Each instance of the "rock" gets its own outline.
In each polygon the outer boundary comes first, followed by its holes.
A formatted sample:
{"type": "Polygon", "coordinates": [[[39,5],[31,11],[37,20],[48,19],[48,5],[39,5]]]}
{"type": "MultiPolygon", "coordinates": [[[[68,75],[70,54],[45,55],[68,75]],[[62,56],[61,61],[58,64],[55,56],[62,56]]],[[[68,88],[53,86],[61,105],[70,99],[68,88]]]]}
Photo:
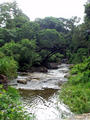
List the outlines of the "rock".
{"type": "Polygon", "coordinates": [[[20,72],[20,75],[23,76],[29,75],[28,74],[28,72],[20,72]]]}
{"type": "Polygon", "coordinates": [[[27,77],[26,79],[27,81],[31,81],[31,77],[27,77]]]}
{"type": "Polygon", "coordinates": [[[62,59],[62,63],[68,63],[68,59],[62,59]]]}
{"type": "Polygon", "coordinates": [[[18,78],[17,83],[26,84],[27,84],[27,80],[25,79],[21,79],[23,80],[19,79],[18,78]]]}
{"type": "Polygon", "coordinates": [[[16,86],[18,84],[16,83],[10,83],[7,85],[12,86],[16,86]]]}
{"type": "Polygon", "coordinates": [[[58,63],[49,63],[45,66],[49,69],[57,69],[58,67],[58,63]]]}
{"type": "Polygon", "coordinates": [[[70,74],[68,73],[63,77],[68,78],[70,77],[70,74]]]}

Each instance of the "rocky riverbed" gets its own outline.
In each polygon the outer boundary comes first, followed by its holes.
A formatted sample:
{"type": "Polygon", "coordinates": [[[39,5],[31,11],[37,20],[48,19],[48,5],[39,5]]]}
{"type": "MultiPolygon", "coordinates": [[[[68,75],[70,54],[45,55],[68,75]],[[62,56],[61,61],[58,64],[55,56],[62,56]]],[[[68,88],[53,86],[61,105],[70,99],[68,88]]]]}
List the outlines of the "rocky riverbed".
{"type": "Polygon", "coordinates": [[[36,116],[35,119],[36,120],[90,120],[88,116],[86,117],[85,115],[81,116],[76,116],[71,112],[67,106],[62,103],[59,98],[59,94],[61,87],[62,84],[66,82],[67,82],[67,78],[69,70],[69,65],[65,64],[62,64],[58,66],[58,69],[51,69],[47,71],[49,72],[43,73],[39,72],[27,73],[19,74],[18,78],[12,81],[12,83],[9,83],[15,85],[16,88],[19,89],[22,97],[22,101],[24,106],[28,112],[28,113],[32,113],[36,116]]]}

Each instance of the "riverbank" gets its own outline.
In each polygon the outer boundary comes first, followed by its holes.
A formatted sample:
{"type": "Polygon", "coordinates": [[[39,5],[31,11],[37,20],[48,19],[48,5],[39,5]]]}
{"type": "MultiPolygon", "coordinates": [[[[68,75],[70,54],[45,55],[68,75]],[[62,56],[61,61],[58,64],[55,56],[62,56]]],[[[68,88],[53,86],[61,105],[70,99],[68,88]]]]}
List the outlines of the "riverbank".
{"type": "Polygon", "coordinates": [[[67,105],[68,105],[72,112],[76,113],[77,114],[89,113],[90,111],[90,57],[87,59],[82,63],[76,65],[71,69],[70,74],[71,74],[68,81],[65,85],[64,84],[60,93],[60,100],[61,98],[63,102],[67,105]]]}
{"type": "Polygon", "coordinates": [[[74,116],[70,118],[64,120],[90,120],[90,113],[86,113],[88,114],[83,114],[74,116]]]}

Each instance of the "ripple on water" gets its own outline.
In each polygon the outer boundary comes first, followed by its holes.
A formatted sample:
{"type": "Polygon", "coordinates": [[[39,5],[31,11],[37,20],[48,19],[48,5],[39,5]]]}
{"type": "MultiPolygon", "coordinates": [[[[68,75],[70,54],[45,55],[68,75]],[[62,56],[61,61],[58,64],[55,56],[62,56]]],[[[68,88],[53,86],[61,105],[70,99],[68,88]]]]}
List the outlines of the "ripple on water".
{"type": "MultiPolygon", "coordinates": [[[[68,117],[72,115],[72,114],[68,108],[61,102],[60,101],[58,97],[58,92],[62,83],[67,81],[66,77],[65,79],[64,77],[67,73],[69,69],[68,65],[64,64],[60,64],[58,69],[50,70],[48,70],[48,73],[30,73],[29,76],[25,76],[31,78],[31,80],[27,82],[27,85],[18,84],[17,89],[19,87],[22,98],[23,103],[26,109],[29,113],[34,113],[36,117],[35,120],[62,120],[62,118],[67,116],[68,117]]],[[[23,76],[22,77],[23,79],[23,76]]]]}

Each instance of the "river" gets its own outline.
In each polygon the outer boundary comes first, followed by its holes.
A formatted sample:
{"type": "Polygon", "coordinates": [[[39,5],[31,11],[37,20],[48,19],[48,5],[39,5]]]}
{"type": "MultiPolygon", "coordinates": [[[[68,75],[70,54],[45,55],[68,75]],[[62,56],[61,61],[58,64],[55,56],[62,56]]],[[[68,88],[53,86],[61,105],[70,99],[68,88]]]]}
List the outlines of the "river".
{"type": "Polygon", "coordinates": [[[31,113],[35,115],[35,119],[33,120],[64,120],[62,119],[67,118],[73,115],[67,106],[62,103],[59,98],[59,94],[61,87],[62,84],[67,81],[67,79],[63,77],[68,73],[69,69],[69,65],[65,64],[62,64],[58,66],[58,69],[52,69],[47,71],[49,72],[45,73],[40,73],[36,72],[27,74],[29,75],[23,76],[18,76],[18,77],[15,81],[14,79],[14,84],[17,80],[18,79],[26,79],[28,80],[27,84],[17,84],[16,88],[19,89],[22,97],[23,104],[26,109],[29,112],[27,113],[31,113]]]}

